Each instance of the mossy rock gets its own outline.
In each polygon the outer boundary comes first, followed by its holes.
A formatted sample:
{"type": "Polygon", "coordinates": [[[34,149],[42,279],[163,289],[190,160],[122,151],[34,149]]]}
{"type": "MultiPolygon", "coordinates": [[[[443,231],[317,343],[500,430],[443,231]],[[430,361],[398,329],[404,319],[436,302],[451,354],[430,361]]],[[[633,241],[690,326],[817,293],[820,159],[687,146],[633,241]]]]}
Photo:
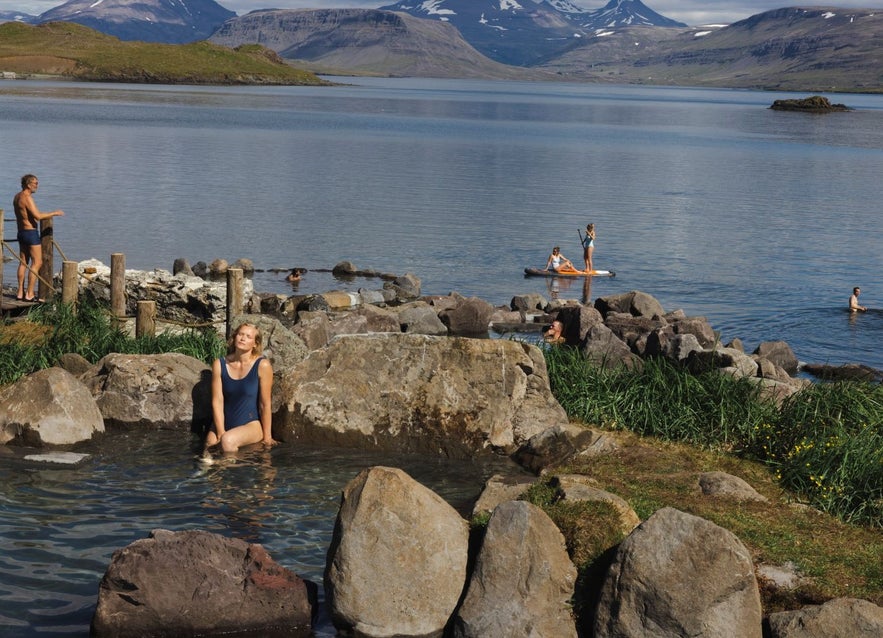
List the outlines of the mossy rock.
{"type": "Polygon", "coordinates": [[[801,99],[793,99],[775,100],[770,108],[774,110],[820,113],[847,111],[852,110],[843,104],[833,104],[826,98],[822,96],[817,95],[801,99]]]}

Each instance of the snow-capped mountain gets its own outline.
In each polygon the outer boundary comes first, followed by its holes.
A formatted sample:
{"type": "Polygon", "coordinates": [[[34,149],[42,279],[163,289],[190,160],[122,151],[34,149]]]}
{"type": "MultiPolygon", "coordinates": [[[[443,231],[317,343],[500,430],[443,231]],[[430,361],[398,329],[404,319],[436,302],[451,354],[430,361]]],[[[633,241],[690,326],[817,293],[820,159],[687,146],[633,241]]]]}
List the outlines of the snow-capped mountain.
{"type": "Polygon", "coordinates": [[[381,9],[404,12],[418,17],[441,20],[453,24],[470,44],[488,57],[503,63],[526,66],[560,53],[577,44],[579,39],[598,31],[633,26],[655,26],[676,27],[685,25],[658,14],[638,0],[612,0],[601,9],[587,10],[567,0],[426,0],[422,2],[411,0],[401,0],[395,4],[386,6],[381,9]]]}
{"type": "Polygon", "coordinates": [[[639,0],[612,0],[601,9],[576,14],[575,18],[584,28],[591,29],[613,28],[617,27],[640,26],[685,27],[686,24],[667,18],[649,8],[639,0]]]}
{"type": "Polygon", "coordinates": [[[226,20],[236,16],[235,12],[226,9],[213,0],[70,0],[38,16],[38,22],[57,21],[75,22],[124,40],[138,40],[150,42],[183,43],[206,39],[226,20]]]}

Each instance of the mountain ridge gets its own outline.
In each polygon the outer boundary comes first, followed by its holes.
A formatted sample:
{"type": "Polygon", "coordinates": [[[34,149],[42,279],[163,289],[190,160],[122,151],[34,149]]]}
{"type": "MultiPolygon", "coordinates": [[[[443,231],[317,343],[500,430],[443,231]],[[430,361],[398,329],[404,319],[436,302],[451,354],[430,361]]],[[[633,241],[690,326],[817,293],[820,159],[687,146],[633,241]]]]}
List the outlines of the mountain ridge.
{"type": "Polygon", "coordinates": [[[177,0],[170,2],[155,0],[70,0],[39,15],[35,22],[40,23],[60,21],[73,22],[121,39],[172,44],[182,44],[206,39],[226,20],[236,17],[236,13],[225,8],[213,0],[177,0]]]}
{"type": "Polygon", "coordinates": [[[518,66],[529,66],[572,47],[581,39],[597,32],[627,26],[687,26],[657,13],[638,0],[610,0],[604,7],[594,10],[583,9],[567,0],[527,0],[502,2],[498,0],[433,0],[421,2],[413,0],[401,0],[393,4],[382,6],[380,10],[402,12],[420,18],[451,23],[456,27],[467,41],[481,53],[498,62],[518,66]]]}

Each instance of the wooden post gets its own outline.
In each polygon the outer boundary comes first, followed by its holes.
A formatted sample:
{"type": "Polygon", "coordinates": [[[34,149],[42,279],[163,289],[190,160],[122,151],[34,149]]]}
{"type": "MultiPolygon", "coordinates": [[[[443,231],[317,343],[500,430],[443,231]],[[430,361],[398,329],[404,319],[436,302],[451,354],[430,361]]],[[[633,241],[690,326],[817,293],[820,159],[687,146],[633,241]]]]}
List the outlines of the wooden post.
{"type": "Polygon", "coordinates": [[[66,304],[70,304],[74,306],[74,310],[76,313],[76,305],[78,301],[78,264],[74,261],[64,261],[62,267],[62,302],[66,304]]]}
{"type": "MultiPolygon", "coordinates": [[[[37,291],[37,298],[48,300],[54,296],[54,288],[48,282],[52,282],[54,267],[53,260],[54,256],[53,235],[53,225],[52,218],[46,218],[40,222],[41,252],[42,250],[42,265],[39,272],[37,291]]],[[[35,276],[32,272],[31,276],[35,276]]]]}
{"type": "Polygon", "coordinates": [[[153,337],[156,333],[156,302],[152,300],[138,300],[137,305],[135,337],[138,338],[145,336],[153,337]]]}
{"type": "MultiPolygon", "coordinates": [[[[3,258],[5,253],[3,252],[4,248],[3,244],[4,238],[4,225],[5,221],[3,217],[4,211],[0,208],[0,291],[3,291],[3,258]]],[[[2,309],[2,294],[0,294],[0,309],[2,309]]]]}
{"type": "Polygon", "coordinates": [[[243,269],[231,268],[227,270],[227,303],[226,326],[226,338],[229,339],[234,329],[232,325],[233,321],[242,313],[243,301],[242,287],[243,285],[243,269]]]}
{"type": "Polygon", "coordinates": [[[111,271],[110,275],[111,283],[111,311],[113,315],[119,319],[125,317],[126,310],[125,287],[125,255],[122,253],[111,253],[111,271]]]}

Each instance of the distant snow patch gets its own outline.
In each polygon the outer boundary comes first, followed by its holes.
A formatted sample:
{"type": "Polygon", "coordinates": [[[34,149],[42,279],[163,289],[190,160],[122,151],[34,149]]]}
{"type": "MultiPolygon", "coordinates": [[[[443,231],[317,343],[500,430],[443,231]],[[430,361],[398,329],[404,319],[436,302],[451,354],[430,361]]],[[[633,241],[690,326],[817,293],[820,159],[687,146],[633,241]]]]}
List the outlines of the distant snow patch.
{"type": "Polygon", "coordinates": [[[702,31],[694,33],[694,37],[701,37],[709,34],[713,32],[709,30],[710,31],[702,31]]]}
{"type": "Polygon", "coordinates": [[[514,0],[500,0],[500,9],[504,11],[507,10],[521,9],[524,8],[514,0]]]}
{"type": "Polygon", "coordinates": [[[613,35],[616,32],[612,31],[596,31],[595,36],[597,37],[601,37],[613,35]]]}
{"type": "Polygon", "coordinates": [[[456,12],[450,9],[440,8],[440,6],[443,2],[443,0],[427,0],[420,5],[421,9],[429,15],[456,15],[456,12]]]}
{"type": "Polygon", "coordinates": [[[95,0],[97,1],[92,4],[91,4],[89,8],[94,8],[99,5],[104,1],[102,0],[95,0]]]}
{"type": "Polygon", "coordinates": [[[822,15],[823,18],[828,19],[832,18],[836,16],[836,14],[832,12],[827,12],[823,14],[822,15]]]}

